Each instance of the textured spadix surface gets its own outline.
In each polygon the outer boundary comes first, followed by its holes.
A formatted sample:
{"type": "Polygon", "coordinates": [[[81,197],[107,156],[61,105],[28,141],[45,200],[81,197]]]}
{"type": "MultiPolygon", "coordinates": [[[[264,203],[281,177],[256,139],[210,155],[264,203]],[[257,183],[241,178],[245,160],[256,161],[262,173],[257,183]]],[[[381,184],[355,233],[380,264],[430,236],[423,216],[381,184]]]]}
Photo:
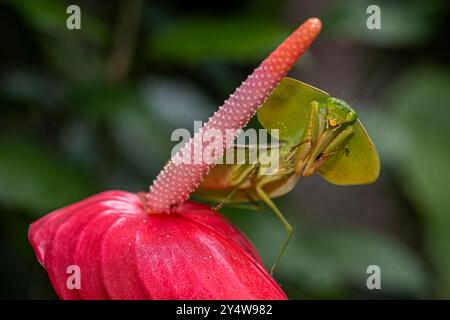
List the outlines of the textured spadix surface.
{"type": "Polygon", "coordinates": [[[249,241],[222,216],[202,205],[186,202],[180,206],[171,214],[149,214],[141,196],[123,191],[107,191],[55,211],[34,222],[29,229],[29,239],[39,261],[46,269],[54,289],[61,299],[286,299],[285,295],[276,283],[265,270],[255,250],[249,241]],[[81,289],[69,289],[66,284],[68,278],[67,267],[76,264],[80,269],[81,289]]]}
{"type": "Polygon", "coordinates": [[[208,172],[212,165],[200,157],[195,158],[194,150],[206,150],[211,140],[202,139],[203,133],[211,129],[221,130],[223,140],[219,142],[223,146],[214,156],[215,160],[223,156],[223,151],[230,143],[226,144],[226,129],[238,130],[245,126],[255,113],[257,109],[265,100],[298,59],[312,43],[320,31],[321,27],[321,21],[315,18],[311,18],[304,23],[296,30],[274,51],[261,64],[224,103],[202,128],[169,162],[153,183],[147,196],[149,205],[156,212],[166,212],[189,198],[190,193],[194,191],[208,172]],[[186,153],[189,155],[190,163],[184,161],[186,153]]]}

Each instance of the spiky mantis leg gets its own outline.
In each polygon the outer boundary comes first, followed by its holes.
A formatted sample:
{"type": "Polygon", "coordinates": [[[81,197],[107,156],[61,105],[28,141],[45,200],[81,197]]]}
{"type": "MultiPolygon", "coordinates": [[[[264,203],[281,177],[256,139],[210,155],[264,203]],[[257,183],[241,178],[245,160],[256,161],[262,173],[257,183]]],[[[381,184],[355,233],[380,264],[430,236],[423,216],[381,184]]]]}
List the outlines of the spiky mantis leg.
{"type": "Polygon", "coordinates": [[[313,152],[309,160],[304,169],[303,173],[306,177],[306,175],[311,175],[330,158],[329,157],[341,151],[348,141],[354,134],[353,128],[352,126],[348,126],[336,135],[333,139],[324,149],[313,152]]]}
{"type": "Polygon", "coordinates": [[[318,139],[322,134],[325,128],[324,120],[324,116],[320,110],[319,103],[316,101],[311,101],[311,110],[309,118],[308,125],[303,136],[302,141],[299,145],[296,155],[295,172],[297,175],[301,175],[307,157],[310,153],[313,147],[318,139]]]}
{"type": "Polygon", "coordinates": [[[292,237],[293,233],[293,229],[289,222],[288,222],[284,216],[271,199],[263,189],[264,184],[263,183],[256,186],[256,191],[259,197],[275,214],[277,218],[281,221],[287,232],[288,236],[283,245],[283,246],[270,270],[272,276],[278,266],[283,255],[292,237]]]}

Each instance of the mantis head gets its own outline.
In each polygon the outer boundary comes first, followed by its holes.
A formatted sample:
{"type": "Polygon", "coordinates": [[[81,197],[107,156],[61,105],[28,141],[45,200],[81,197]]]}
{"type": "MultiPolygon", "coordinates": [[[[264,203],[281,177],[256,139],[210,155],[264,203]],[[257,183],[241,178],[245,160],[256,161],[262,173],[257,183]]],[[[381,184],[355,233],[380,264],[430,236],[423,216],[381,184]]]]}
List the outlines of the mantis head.
{"type": "Polygon", "coordinates": [[[329,97],[326,101],[326,107],[328,112],[327,115],[327,119],[329,124],[332,128],[344,126],[353,124],[358,118],[356,111],[349,105],[344,101],[333,97],[329,97]]]}

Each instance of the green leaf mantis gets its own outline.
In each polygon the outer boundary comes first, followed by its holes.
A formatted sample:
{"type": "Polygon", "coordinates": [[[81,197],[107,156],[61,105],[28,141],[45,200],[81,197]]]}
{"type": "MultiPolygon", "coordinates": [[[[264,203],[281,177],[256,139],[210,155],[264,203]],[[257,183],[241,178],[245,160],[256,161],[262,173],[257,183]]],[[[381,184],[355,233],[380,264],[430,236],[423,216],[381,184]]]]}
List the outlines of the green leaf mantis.
{"type": "MultiPolygon", "coordinates": [[[[219,164],[213,167],[196,192],[197,197],[220,202],[219,207],[225,203],[235,203],[263,201],[282,222],[287,231],[288,236],[271,269],[273,274],[292,236],[293,229],[272,200],[289,192],[293,189],[301,176],[311,176],[316,172],[329,182],[338,185],[347,185],[368,184],[377,180],[380,169],[380,162],[376,149],[354,110],[344,101],[331,97],[328,93],[291,78],[285,77],[274,92],[258,110],[257,117],[262,126],[272,132],[277,129],[279,144],[275,147],[265,146],[267,152],[278,152],[279,162],[276,172],[267,173],[267,166],[260,163],[219,164]]],[[[260,146],[236,146],[232,146],[232,152],[236,153],[243,148],[247,153],[260,146]]]]}

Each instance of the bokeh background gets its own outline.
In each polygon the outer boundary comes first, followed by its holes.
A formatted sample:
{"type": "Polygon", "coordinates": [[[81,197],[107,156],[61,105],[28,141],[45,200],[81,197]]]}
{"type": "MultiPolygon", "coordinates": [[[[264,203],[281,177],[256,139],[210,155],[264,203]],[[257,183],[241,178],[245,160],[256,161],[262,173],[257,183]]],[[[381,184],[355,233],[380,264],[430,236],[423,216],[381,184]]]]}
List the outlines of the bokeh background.
{"type": "MultiPolygon", "coordinates": [[[[323,32],[307,55],[302,58],[290,75],[330,92],[333,96],[344,99],[357,109],[379,151],[382,162],[382,175],[373,186],[333,187],[318,176],[302,179],[294,191],[276,201],[297,231],[275,276],[290,298],[450,298],[450,89],[448,32],[449,8],[447,1],[302,1],[238,0],[199,2],[188,1],[136,0],[119,1],[1,0],[0,8],[0,298],[55,298],[44,270],[35,259],[27,239],[27,229],[30,223],[50,211],[103,190],[116,188],[133,191],[145,190],[168,158],[175,143],[170,141],[171,130],[181,127],[193,130],[193,120],[205,120],[276,45],[309,16],[317,16],[323,20],[323,32]],[[70,31],[66,28],[66,9],[69,4],[80,5],[82,30],[70,31]],[[366,8],[371,3],[381,7],[381,30],[368,30],[366,8]],[[381,290],[368,290],[366,268],[373,263],[381,268],[381,290]]],[[[271,265],[285,237],[284,229],[268,210],[250,211],[228,207],[223,211],[253,240],[267,266],[271,265]]]]}

